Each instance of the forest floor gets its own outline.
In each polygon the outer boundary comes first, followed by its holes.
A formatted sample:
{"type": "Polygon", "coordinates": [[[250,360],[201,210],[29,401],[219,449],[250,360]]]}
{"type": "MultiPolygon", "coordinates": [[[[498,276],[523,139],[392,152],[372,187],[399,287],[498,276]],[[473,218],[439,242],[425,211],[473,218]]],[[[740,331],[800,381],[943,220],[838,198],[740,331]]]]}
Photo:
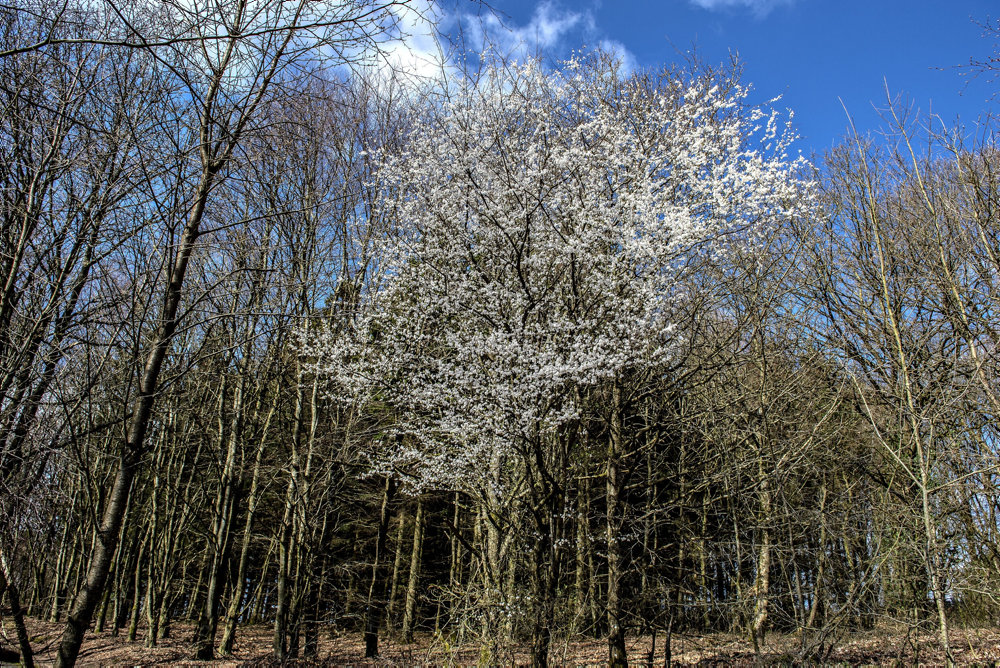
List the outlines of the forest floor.
{"type": "MultiPolygon", "coordinates": [[[[208,662],[192,660],[192,624],[174,623],[171,638],[161,640],[155,648],[144,647],[142,629],[136,642],[129,644],[124,633],[115,638],[108,632],[88,633],[79,657],[78,666],[210,665],[215,666],[276,666],[270,659],[271,628],[263,625],[244,627],[238,631],[234,657],[208,662]]],[[[359,666],[474,666],[481,663],[479,647],[448,647],[444,641],[429,634],[418,635],[414,643],[406,644],[380,637],[382,656],[377,660],[364,660],[364,646],[359,632],[337,635],[320,633],[319,661],[289,663],[285,665],[359,666]]],[[[841,638],[833,650],[823,658],[822,664],[893,666],[904,665],[945,665],[935,634],[919,635],[900,629],[883,629],[841,638]]],[[[674,634],[672,647],[674,665],[696,666],[751,666],[756,663],[753,647],[746,639],[732,634],[715,633],[706,635],[674,634]]],[[[950,636],[956,662],[965,665],[1000,665],[1000,629],[956,629],[950,636]]],[[[605,664],[607,648],[605,641],[587,639],[552,643],[552,665],[599,666],[605,664]]],[[[28,619],[37,666],[51,665],[63,625],[28,619]]],[[[802,639],[797,635],[772,633],[763,648],[760,663],[767,665],[801,663],[797,658],[802,639]]],[[[647,665],[652,637],[632,637],[628,643],[629,663],[636,666],[647,665]]],[[[0,619],[0,647],[11,649],[17,645],[10,619],[0,619]]],[[[663,666],[663,634],[657,636],[654,665],[663,666]]],[[[529,658],[525,650],[516,654],[512,661],[518,665],[528,665],[529,658]]]]}

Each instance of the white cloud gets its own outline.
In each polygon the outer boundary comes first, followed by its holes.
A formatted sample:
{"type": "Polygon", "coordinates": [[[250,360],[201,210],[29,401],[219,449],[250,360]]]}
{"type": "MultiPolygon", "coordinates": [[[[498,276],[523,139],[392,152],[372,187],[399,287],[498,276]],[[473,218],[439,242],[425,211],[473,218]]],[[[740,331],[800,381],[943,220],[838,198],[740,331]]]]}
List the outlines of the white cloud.
{"type": "Polygon", "coordinates": [[[384,47],[383,59],[385,64],[397,73],[419,79],[433,79],[440,76],[447,63],[447,57],[438,38],[437,26],[442,25],[446,19],[429,0],[414,0],[410,3],[395,6],[392,11],[397,16],[400,39],[384,47]]]}
{"type": "Polygon", "coordinates": [[[689,0],[690,4],[709,10],[740,9],[747,9],[761,17],[767,14],[778,6],[791,4],[796,0],[689,0]]]}
{"type": "MultiPolygon", "coordinates": [[[[494,13],[446,15],[440,5],[429,0],[412,0],[392,8],[397,24],[393,40],[381,46],[377,67],[386,74],[390,71],[414,83],[427,82],[456,72],[456,64],[452,58],[452,45],[444,44],[440,36],[460,27],[466,45],[478,54],[489,48],[499,51],[503,56],[522,61],[531,56],[560,51],[569,41],[569,36],[574,33],[591,34],[595,33],[593,17],[589,11],[574,11],[561,8],[549,0],[544,0],[537,5],[528,23],[520,26],[503,21],[494,13]]],[[[632,58],[624,47],[616,43],[623,62],[632,58]]],[[[581,45],[574,41],[573,48],[581,45]]]]}
{"type": "Polygon", "coordinates": [[[393,9],[398,22],[397,40],[382,45],[378,68],[392,71],[415,83],[426,83],[456,74],[462,69],[455,60],[462,58],[458,48],[470,49],[473,57],[489,49],[504,57],[522,61],[534,56],[567,57],[571,51],[585,46],[598,47],[616,56],[627,73],[638,68],[637,60],[623,43],[603,36],[590,9],[576,10],[564,7],[553,0],[541,0],[526,23],[520,26],[489,12],[481,14],[446,14],[438,3],[427,0],[412,0],[393,9]],[[441,34],[448,34],[451,43],[442,43],[441,34]]]}
{"type": "Polygon", "coordinates": [[[561,9],[549,2],[542,2],[536,8],[530,21],[526,26],[512,30],[510,34],[512,38],[524,43],[533,44],[540,48],[551,48],[557,46],[562,38],[575,28],[582,27],[592,30],[594,24],[592,15],[589,11],[583,12],[575,12],[561,9]]]}
{"type": "Polygon", "coordinates": [[[634,72],[638,68],[638,64],[634,55],[619,41],[606,39],[602,39],[599,43],[600,48],[604,51],[614,55],[619,60],[622,70],[626,73],[634,72]]]}
{"type": "Polygon", "coordinates": [[[535,8],[528,22],[522,26],[502,21],[491,13],[483,17],[467,15],[463,17],[462,26],[466,36],[473,48],[479,51],[490,48],[500,51],[502,55],[519,60],[538,55],[545,55],[557,57],[567,56],[570,49],[578,49],[584,46],[598,46],[617,55],[621,60],[624,67],[630,71],[637,67],[636,57],[620,42],[603,38],[591,9],[575,10],[566,8],[552,0],[542,0],[535,8]]]}
{"type": "Polygon", "coordinates": [[[579,12],[563,9],[546,0],[542,1],[535,9],[528,23],[521,26],[505,23],[496,15],[491,13],[484,16],[466,15],[463,23],[475,49],[481,51],[489,47],[501,50],[505,55],[520,59],[545,51],[549,51],[558,47],[567,35],[582,28],[593,28],[593,18],[589,11],[579,12]]]}

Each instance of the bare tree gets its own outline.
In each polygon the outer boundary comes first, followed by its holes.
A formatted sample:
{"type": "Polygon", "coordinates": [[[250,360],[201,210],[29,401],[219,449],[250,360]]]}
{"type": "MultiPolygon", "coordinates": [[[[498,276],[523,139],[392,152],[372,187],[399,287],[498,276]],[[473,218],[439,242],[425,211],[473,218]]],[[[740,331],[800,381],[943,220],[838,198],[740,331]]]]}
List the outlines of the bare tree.
{"type": "MultiPolygon", "coordinates": [[[[181,195],[160,219],[172,238],[155,289],[160,293],[152,327],[142,344],[141,365],[134,401],[118,456],[117,472],[107,498],[83,586],[73,604],[59,654],[59,665],[72,665],[103,592],[133,484],[148,448],[146,436],[160,389],[160,373],[180,323],[188,268],[211,214],[213,192],[224,182],[247,139],[267,128],[267,109],[303,86],[313,68],[332,61],[339,64],[372,56],[371,47],[391,34],[398,21],[397,9],[406,3],[389,1],[338,3],[246,1],[225,8],[209,3],[165,3],[154,8],[142,6],[129,28],[170,25],[180,29],[177,39],[145,45],[141,52],[154,61],[159,75],[170,82],[171,102],[162,107],[166,122],[176,119],[178,149],[185,158],[181,179],[170,191],[181,195]]],[[[157,183],[149,184],[152,198],[168,196],[157,183]]]]}

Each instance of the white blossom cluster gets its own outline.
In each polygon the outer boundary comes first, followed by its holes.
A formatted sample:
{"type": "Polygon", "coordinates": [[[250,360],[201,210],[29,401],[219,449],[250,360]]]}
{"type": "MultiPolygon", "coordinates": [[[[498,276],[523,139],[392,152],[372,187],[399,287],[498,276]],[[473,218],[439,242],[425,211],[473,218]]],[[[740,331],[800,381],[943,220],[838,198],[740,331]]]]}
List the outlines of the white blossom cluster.
{"type": "Polygon", "coordinates": [[[394,413],[395,429],[382,442],[377,465],[407,474],[412,485],[457,488],[484,484],[496,451],[514,448],[577,417],[576,390],[616,377],[625,370],[655,367],[669,358],[675,336],[673,319],[679,299],[678,277],[692,253],[722,253],[733,238],[750,239],[754,230],[797,214],[804,201],[800,162],[785,155],[793,136],[775,113],[746,105],[747,88],[709,76],[623,78],[601,58],[579,58],[549,72],[536,63],[492,68],[475,83],[463,82],[413,128],[405,151],[385,158],[378,176],[385,195],[381,205],[398,224],[383,253],[381,287],[367,295],[352,329],[313,342],[321,373],[330,379],[335,396],[345,401],[383,405],[394,413]]]}

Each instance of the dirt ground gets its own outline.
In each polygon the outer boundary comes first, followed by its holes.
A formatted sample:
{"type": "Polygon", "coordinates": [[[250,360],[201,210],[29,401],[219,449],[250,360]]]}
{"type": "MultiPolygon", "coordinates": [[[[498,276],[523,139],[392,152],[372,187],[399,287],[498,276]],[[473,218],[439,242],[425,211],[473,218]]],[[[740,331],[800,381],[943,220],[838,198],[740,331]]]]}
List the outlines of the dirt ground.
{"type": "MultiPolygon", "coordinates": [[[[136,643],[128,643],[123,634],[116,638],[108,632],[88,634],[80,654],[78,666],[148,666],[157,665],[270,666],[271,629],[265,625],[240,628],[233,657],[210,662],[192,661],[191,625],[178,623],[173,626],[171,638],[160,641],[155,649],[144,647],[142,629],[136,643]]],[[[378,660],[365,660],[361,636],[357,633],[334,635],[320,631],[319,661],[295,665],[354,666],[399,666],[486,665],[478,647],[450,647],[444,639],[429,634],[418,636],[413,644],[398,643],[389,638],[380,638],[382,655],[378,660]]],[[[823,664],[892,666],[903,665],[945,665],[934,635],[907,634],[905,630],[882,629],[840,639],[834,650],[823,658],[823,664]]],[[[755,663],[754,650],[748,641],[733,635],[717,634],[695,636],[674,634],[672,646],[673,661],[680,666],[749,666],[755,663]]],[[[965,665],[997,665],[1000,661],[1000,629],[954,630],[950,636],[956,661],[965,665]]],[[[598,666],[605,664],[606,644],[600,640],[555,641],[551,658],[553,665],[598,666]]],[[[50,665],[63,626],[29,619],[29,628],[38,666],[50,665]]],[[[764,664],[796,664],[801,641],[797,635],[771,634],[760,656],[764,664]]],[[[630,665],[645,666],[653,638],[647,636],[629,639],[628,648],[630,665]]],[[[15,634],[9,619],[0,619],[0,647],[11,648],[15,645],[15,634]]],[[[663,666],[663,634],[656,638],[654,666],[663,666]]],[[[514,657],[514,664],[528,664],[528,654],[519,651],[514,657]]]]}

